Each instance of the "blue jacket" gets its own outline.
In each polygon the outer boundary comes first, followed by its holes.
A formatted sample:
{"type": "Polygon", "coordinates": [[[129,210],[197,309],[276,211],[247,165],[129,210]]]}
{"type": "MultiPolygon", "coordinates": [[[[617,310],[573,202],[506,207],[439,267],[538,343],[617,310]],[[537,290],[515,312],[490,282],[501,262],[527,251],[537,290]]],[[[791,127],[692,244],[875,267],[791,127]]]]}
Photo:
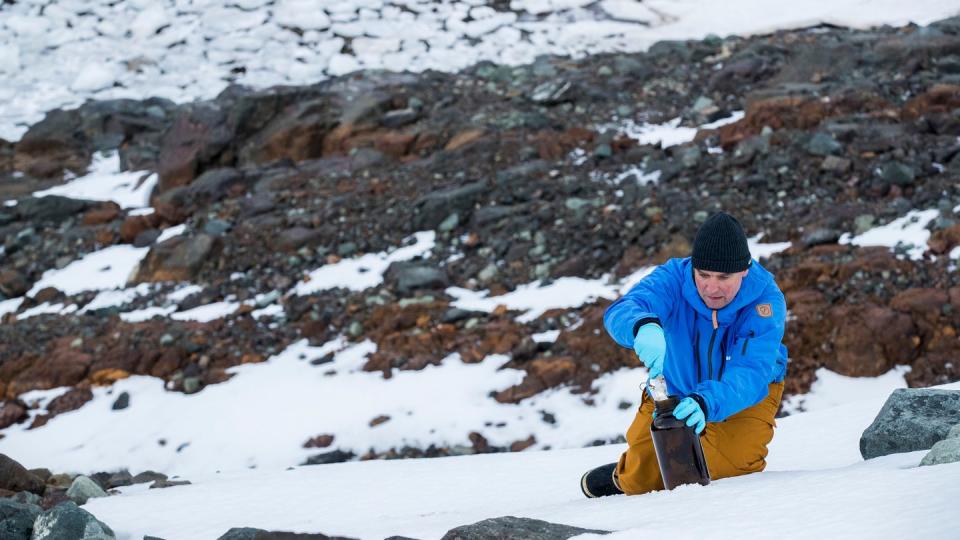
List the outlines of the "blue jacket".
{"type": "Polygon", "coordinates": [[[786,316],[785,300],[772,275],[754,260],[733,301],[720,310],[712,310],[701,300],[694,281],[690,257],[682,259],[672,259],[657,268],[623,296],[608,307],[604,315],[604,325],[611,337],[621,346],[632,349],[635,333],[644,323],[657,322],[663,328],[667,345],[664,363],[664,375],[670,393],[682,396],[692,395],[702,403],[707,421],[720,421],[766,398],[769,383],[782,381],[786,375],[787,349],[782,343],[786,316]]]}

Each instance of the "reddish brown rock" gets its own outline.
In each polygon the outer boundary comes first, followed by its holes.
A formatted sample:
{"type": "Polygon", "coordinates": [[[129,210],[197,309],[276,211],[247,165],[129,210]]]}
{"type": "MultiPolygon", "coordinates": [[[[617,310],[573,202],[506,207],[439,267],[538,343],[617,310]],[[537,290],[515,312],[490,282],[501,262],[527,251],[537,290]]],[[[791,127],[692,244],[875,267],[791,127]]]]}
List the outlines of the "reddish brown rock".
{"type": "Polygon", "coordinates": [[[833,341],[822,344],[834,353],[826,355],[824,365],[829,369],[846,376],[865,377],[874,377],[885,373],[897,364],[910,363],[917,355],[919,342],[915,328],[909,316],[885,307],[874,305],[843,305],[830,312],[834,337],[833,341]]]}
{"type": "Polygon", "coordinates": [[[510,446],[510,452],[517,452],[522,451],[536,444],[536,438],[532,435],[526,439],[513,442],[510,446]]]}
{"type": "Polygon", "coordinates": [[[960,244],[960,224],[938,230],[933,233],[927,243],[931,252],[938,255],[949,253],[953,248],[960,244]]]}
{"type": "Polygon", "coordinates": [[[28,417],[26,404],[18,399],[12,400],[5,400],[0,408],[0,429],[5,429],[11,425],[25,421],[28,417]]]}
{"type": "Polygon", "coordinates": [[[119,205],[112,201],[107,201],[89,210],[83,215],[82,222],[85,225],[98,225],[110,222],[117,218],[121,215],[121,209],[119,205]]]}
{"type": "Polygon", "coordinates": [[[333,443],[334,439],[334,435],[328,434],[322,434],[324,435],[319,435],[308,440],[303,446],[305,448],[324,448],[328,447],[333,443]]]}
{"type": "Polygon", "coordinates": [[[191,281],[202,266],[218,251],[220,244],[217,238],[204,234],[193,236],[178,236],[155,245],[150,250],[141,264],[133,282],[186,281],[191,281]]]}
{"type": "Polygon", "coordinates": [[[26,276],[20,272],[7,268],[5,269],[0,269],[0,292],[5,296],[12,298],[22,296],[29,290],[31,286],[28,282],[26,276]]]}
{"type": "Polygon", "coordinates": [[[93,398],[92,391],[88,388],[72,388],[65,393],[53,399],[47,406],[47,413],[36,417],[32,423],[30,429],[38,428],[44,425],[52,418],[60,414],[78,409],[93,398]]]}
{"type": "Polygon", "coordinates": [[[386,415],[379,415],[371,420],[369,423],[369,427],[374,427],[390,420],[390,416],[386,415]]]}

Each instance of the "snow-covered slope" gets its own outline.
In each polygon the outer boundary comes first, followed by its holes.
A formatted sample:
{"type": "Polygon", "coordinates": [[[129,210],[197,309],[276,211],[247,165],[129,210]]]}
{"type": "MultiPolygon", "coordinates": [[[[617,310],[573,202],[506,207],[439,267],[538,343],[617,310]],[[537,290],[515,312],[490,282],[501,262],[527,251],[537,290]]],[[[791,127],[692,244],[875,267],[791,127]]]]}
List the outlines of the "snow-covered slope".
{"type": "Polygon", "coordinates": [[[422,71],[427,69],[456,70],[483,60],[512,65],[532,62],[540,53],[579,56],[599,52],[644,50],[657,40],[701,38],[711,33],[748,35],[824,23],[861,28],[885,24],[928,23],[960,12],[955,0],[905,2],[898,0],[810,0],[778,4],[774,10],[764,0],[643,0],[514,0],[508,4],[497,2],[499,11],[483,1],[383,0],[98,0],[22,0],[0,6],[0,138],[16,140],[49,109],[77,107],[87,99],[163,97],[181,102],[213,97],[231,82],[260,87],[282,84],[305,84],[364,68],[422,71]]]}
{"type": "MultiPolygon", "coordinates": [[[[857,446],[861,431],[872,421],[887,395],[879,393],[867,400],[781,419],[764,473],[716,481],[708,486],[683,486],[671,492],[587,500],[580,494],[578,480],[584,470],[616,459],[624,445],[574,449],[412,460],[357,462],[320,466],[227,473],[192,477],[193,485],[157,490],[128,487],[123,495],[89,501],[87,508],[126,538],[140,538],[143,533],[178,539],[213,539],[235,525],[279,530],[310,531],[377,539],[397,534],[424,539],[440,538],[449,528],[503,515],[524,516],[583,527],[620,531],[604,538],[639,538],[655,534],[661,538],[955,538],[960,522],[955,506],[960,493],[960,463],[916,468],[924,452],[894,455],[863,462],[857,446]]],[[[960,382],[940,387],[960,390],[960,382]]]]}

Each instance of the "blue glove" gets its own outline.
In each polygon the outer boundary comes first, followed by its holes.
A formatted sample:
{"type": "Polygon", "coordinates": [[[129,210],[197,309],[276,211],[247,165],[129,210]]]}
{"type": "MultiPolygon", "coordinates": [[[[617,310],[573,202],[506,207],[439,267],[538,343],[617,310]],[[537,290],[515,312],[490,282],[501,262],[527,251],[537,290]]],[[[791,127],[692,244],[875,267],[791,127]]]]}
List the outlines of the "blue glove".
{"type": "Polygon", "coordinates": [[[634,340],[633,347],[636,353],[648,370],[650,378],[655,378],[662,375],[666,346],[665,338],[662,328],[657,324],[653,323],[649,323],[642,326],[639,330],[634,340]]]}
{"type": "Polygon", "coordinates": [[[704,413],[697,401],[690,397],[686,397],[677,404],[673,411],[673,416],[679,420],[686,418],[686,426],[695,426],[696,433],[700,434],[705,427],[706,422],[704,413]]]}

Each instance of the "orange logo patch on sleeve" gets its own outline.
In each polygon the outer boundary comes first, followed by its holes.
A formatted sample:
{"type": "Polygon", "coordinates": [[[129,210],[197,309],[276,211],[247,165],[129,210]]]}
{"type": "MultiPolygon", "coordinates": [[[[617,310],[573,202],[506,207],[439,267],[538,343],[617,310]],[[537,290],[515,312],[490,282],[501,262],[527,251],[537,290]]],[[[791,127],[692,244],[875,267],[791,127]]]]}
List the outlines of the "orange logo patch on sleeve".
{"type": "Polygon", "coordinates": [[[760,304],[756,305],[756,310],[759,316],[766,318],[771,317],[773,313],[772,304],[760,304]]]}

